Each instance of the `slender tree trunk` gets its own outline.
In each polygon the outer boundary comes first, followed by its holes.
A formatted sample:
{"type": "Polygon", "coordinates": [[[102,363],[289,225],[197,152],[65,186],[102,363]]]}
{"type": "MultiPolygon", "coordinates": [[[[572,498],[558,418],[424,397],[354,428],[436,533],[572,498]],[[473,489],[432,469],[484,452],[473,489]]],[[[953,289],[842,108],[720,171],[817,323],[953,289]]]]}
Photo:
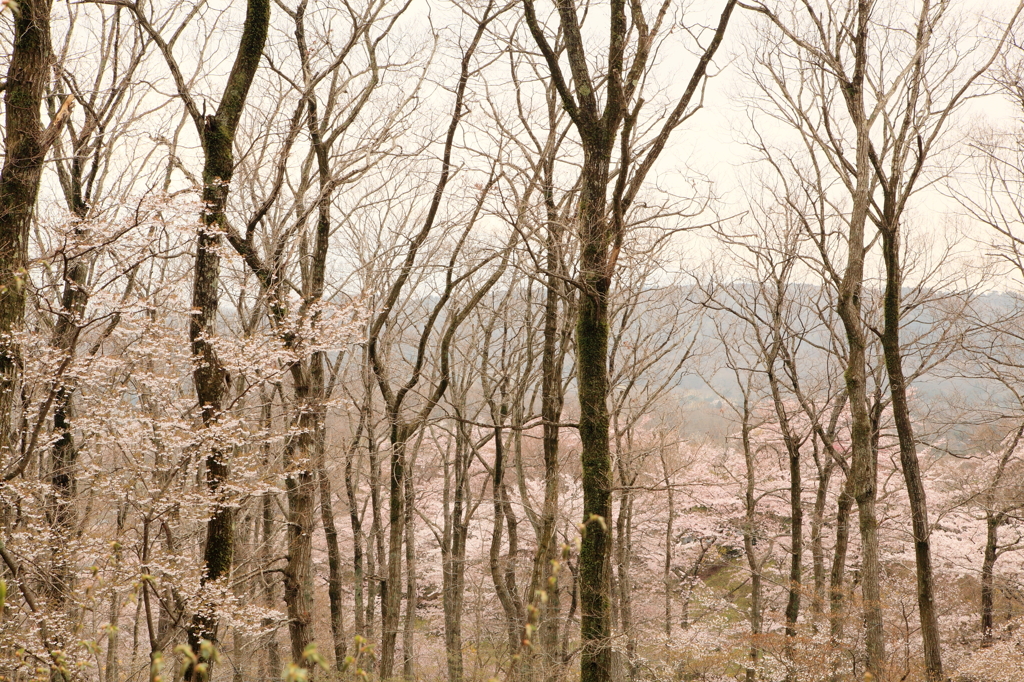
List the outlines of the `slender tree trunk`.
{"type": "Polygon", "coordinates": [[[465,593],[465,576],[466,542],[468,531],[469,478],[468,473],[472,455],[468,441],[469,437],[462,424],[455,424],[455,454],[450,477],[446,470],[446,511],[442,543],[443,606],[445,621],[445,642],[448,682],[463,682],[464,670],[462,627],[463,608],[465,593]],[[450,494],[451,510],[447,509],[450,494]]]}
{"type": "Polygon", "coordinates": [[[367,389],[366,402],[361,408],[359,425],[346,456],[344,479],[346,495],[348,503],[350,524],[352,532],[353,556],[354,631],[357,637],[367,638],[365,615],[364,589],[365,583],[363,538],[362,525],[356,493],[356,455],[362,433],[370,416],[370,393],[367,389]]]}
{"type": "Polygon", "coordinates": [[[398,421],[397,415],[391,415],[391,449],[389,516],[389,529],[386,579],[382,584],[382,635],[380,669],[380,678],[384,682],[392,679],[399,623],[402,591],[402,546],[404,539],[406,446],[409,435],[407,427],[398,421]]]}
{"type": "MultiPolygon", "coordinates": [[[[261,532],[259,551],[264,606],[269,610],[277,609],[276,581],[263,572],[272,564],[274,553],[274,501],[272,493],[263,493],[261,500],[261,532]]],[[[271,630],[267,636],[264,663],[264,678],[272,679],[281,673],[281,664],[276,630],[271,630]]],[[[261,391],[261,428],[268,434],[272,426],[272,397],[264,391],[261,391]]],[[[264,445],[264,464],[269,467],[270,461],[269,445],[264,445]]],[[[261,625],[270,630],[274,621],[269,617],[263,619],[261,625]]]]}
{"type": "Polygon", "coordinates": [[[854,502],[851,482],[847,480],[838,499],[836,521],[836,537],[830,574],[829,590],[830,606],[830,640],[834,649],[839,647],[843,636],[844,624],[846,618],[844,584],[845,566],[849,541],[850,516],[854,502]]]}
{"type": "MultiPolygon", "coordinates": [[[[673,541],[675,514],[674,485],[670,475],[665,453],[665,448],[663,444],[659,451],[667,496],[668,510],[668,517],[665,529],[665,545],[663,579],[663,584],[665,593],[664,608],[664,626],[666,638],[672,636],[672,601],[674,582],[672,578],[673,546],[673,541]]],[[[687,617],[684,613],[682,621],[687,622],[687,617]]]]}
{"type": "Polygon", "coordinates": [[[902,288],[902,275],[899,250],[898,224],[881,227],[884,260],[886,265],[886,284],[884,296],[884,326],[881,338],[892,402],[893,416],[899,441],[901,462],[909,499],[915,551],[918,603],[927,679],[931,682],[943,682],[943,671],[937,613],[934,601],[934,582],[930,550],[930,528],[928,520],[926,495],[920,469],[907,393],[907,383],[904,375],[900,339],[902,288]]]}
{"type": "Polygon", "coordinates": [[[811,529],[813,575],[814,585],[814,597],[812,601],[812,612],[819,618],[824,612],[824,606],[826,594],[826,578],[824,540],[823,533],[828,491],[831,481],[835,463],[831,461],[819,467],[814,505],[812,512],[811,529]]]}
{"type": "Polygon", "coordinates": [[[768,356],[768,377],[775,409],[789,462],[791,531],[790,536],[790,570],[787,603],[785,611],[786,639],[784,649],[788,667],[786,682],[792,682],[795,678],[793,671],[793,640],[797,634],[796,625],[799,614],[802,586],[803,525],[802,478],[799,443],[792,430],[775,371],[775,362],[783,344],[781,307],[783,299],[783,288],[780,283],[773,319],[773,341],[768,356]]]}
{"type": "MultiPolygon", "coordinates": [[[[50,579],[55,606],[61,607],[73,591],[72,558],[69,554],[75,519],[73,504],[77,491],[77,469],[78,449],[72,433],[70,420],[73,415],[73,385],[61,385],[54,402],[54,433],[59,434],[51,450],[51,470],[50,477],[53,499],[48,515],[54,535],[53,562],[50,579]]],[[[61,352],[66,362],[70,362],[75,356],[80,320],[89,299],[85,289],[87,264],[77,257],[68,268],[62,300],[62,309],[59,315],[52,344],[61,352]]]]}
{"type": "Polygon", "coordinates": [[[626,647],[624,665],[627,679],[631,682],[636,678],[636,660],[637,636],[633,621],[632,600],[632,584],[630,567],[633,555],[631,550],[633,511],[632,487],[636,481],[636,474],[623,469],[622,454],[619,458],[619,478],[622,488],[619,497],[619,505],[616,523],[615,545],[619,620],[619,627],[626,639],[626,647]]]}
{"type": "Polygon", "coordinates": [[[885,680],[885,647],[881,604],[878,526],[876,510],[877,488],[877,454],[871,446],[872,431],[867,402],[866,341],[861,309],[864,274],[865,229],[872,188],[874,184],[869,158],[871,144],[869,126],[865,112],[865,90],[868,49],[868,28],[872,3],[868,0],[857,0],[857,32],[853,39],[855,65],[852,80],[844,89],[847,106],[856,128],[856,156],[852,211],[849,224],[847,264],[840,284],[837,311],[844,325],[848,348],[846,369],[844,374],[852,419],[851,432],[852,463],[850,476],[853,496],[857,504],[861,539],[863,610],[867,655],[866,668],[879,680],[885,680]]]}
{"type": "MultiPolygon", "coordinates": [[[[61,605],[73,591],[71,567],[72,558],[67,555],[74,523],[72,504],[77,492],[76,487],[78,450],[72,430],[74,385],[69,382],[61,384],[54,401],[53,430],[57,437],[51,449],[51,484],[54,497],[50,521],[55,538],[54,563],[51,573],[55,597],[61,605]]],[[[81,320],[88,303],[87,281],[91,258],[84,254],[66,254],[64,280],[61,303],[51,343],[69,363],[75,358],[81,320]]],[[[65,196],[69,209],[79,223],[73,233],[80,238],[85,236],[80,223],[88,217],[89,207],[85,197],[82,176],[87,149],[75,144],[65,196]]],[[[71,243],[64,248],[74,248],[71,243]]]]}
{"type": "Polygon", "coordinates": [[[749,424],[750,414],[749,396],[745,393],[743,400],[743,420],[741,436],[745,462],[746,476],[746,483],[744,499],[745,517],[743,528],[744,551],[746,556],[751,577],[750,608],[749,616],[751,632],[751,644],[748,665],[745,672],[746,682],[754,682],[757,678],[757,666],[761,657],[761,649],[759,641],[762,630],[762,562],[758,560],[755,549],[756,513],[757,498],[755,492],[756,473],[755,456],[750,438],[752,428],[749,424]]]}
{"type": "MultiPolygon", "coordinates": [[[[319,492],[322,522],[325,534],[329,565],[328,588],[332,635],[336,669],[341,670],[347,651],[343,618],[342,587],[343,581],[338,534],[334,516],[331,484],[326,465],[326,429],[324,409],[320,404],[315,439],[317,479],[319,483],[319,492]]],[[[357,624],[361,617],[361,565],[355,577],[355,584],[358,596],[355,608],[357,624]]],[[[354,529],[353,545],[359,545],[354,529]]]]}
{"type": "Polygon", "coordinates": [[[531,643],[532,660],[539,660],[542,678],[546,680],[557,674],[557,666],[559,593],[557,578],[552,571],[552,563],[556,557],[555,526],[558,508],[559,488],[559,426],[563,405],[562,380],[562,356],[559,351],[559,300],[562,295],[561,282],[558,276],[563,236],[563,230],[554,200],[552,187],[553,161],[548,159],[545,168],[544,198],[548,218],[547,222],[546,259],[547,279],[545,292],[542,358],[542,402],[544,479],[545,485],[543,503],[529,589],[527,594],[529,619],[538,634],[526,637],[531,643]]]}
{"type": "Polygon", "coordinates": [[[406,682],[415,682],[415,624],[418,601],[417,586],[414,514],[415,499],[412,475],[423,432],[421,430],[416,449],[409,461],[404,483],[406,570],[406,608],[403,629],[403,677],[406,682]]]}
{"type": "MultiPolygon", "coordinates": [[[[116,682],[120,679],[119,672],[119,632],[121,604],[120,595],[116,589],[112,590],[109,615],[110,628],[107,635],[107,646],[104,676],[105,682],[116,682]]],[[[118,510],[117,519],[117,531],[113,558],[115,571],[120,571],[122,562],[122,549],[120,541],[124,530],[128,509],[126,504],[122,504],[118,510]]]]}
{"type": "MultiPolygon", "coordinates": [[[[506,579],[506,566],[511,559],[514,541],[511,535],[513,526],[507,522],[507,489],[504,482],[505,458],[505,445],[501,424],[496,424],[494,430],[495,454],[492,483],[493,500],[493,514],[492,533],[489,551],[489,567],[492,581],[505,617],[505,626],[510,658],[514,659],[519,656],[522,628],[516,603],[517,595],[512,592],[506,579]],[[503,563],[501,556],[504,530],[507,526],[510,532],[509,545],[510,551],[503,563]]],[[[513,664],[509,678],[513,680],[518,667],[513,664]]],[[[503,409],[501,417],[505,416],[503,409]]],[[[500,418],[495,414],[496,420],[500,418]]]]}
{"type": "Polygon", "coordinates": [[[371,511],[372,516],[370,534],[367,544],[367,571],[369,576],[367,591],[366,616],[367,639],[372,641],[375,637],[375,617],[378,595],[381,601],[381,611],[383,615],[385,595],[384,588],[386,582],[378,573],[384,569],[384,532],[382,520],[381,487],[381,465],[376,439],[372,433],[368,433],[369,443],[371,511]]]}

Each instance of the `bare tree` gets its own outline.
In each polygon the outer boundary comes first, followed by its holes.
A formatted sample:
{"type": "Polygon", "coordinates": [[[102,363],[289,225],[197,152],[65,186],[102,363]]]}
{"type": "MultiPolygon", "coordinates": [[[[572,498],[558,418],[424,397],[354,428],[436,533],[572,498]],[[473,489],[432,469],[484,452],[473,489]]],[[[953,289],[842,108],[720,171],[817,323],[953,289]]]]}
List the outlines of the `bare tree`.
{"type": "Polygon", "coordinates": [[[612,475],[608,407],[608,300],[625,234],[627,212],[674,129],[692,114],[691,103],[702,87],[710,63],[723,38],[736,2],[727,2],[711,41],[702,53],[682,95],[647,148],[638,156],[632,143],[643,100],[641,86],[650,66],[648,62],[670,4],[664,2],[649,21],[640,3],[615,2],[610,9],[606,72],[601,78],[592,72],[582,32],[580,11],[573,2],[556,2],[557,30],[562,37],[571,78],[567,76],[532,0],[524,0],[523,6],[527,27],[537,44],[563,107],[576,128],[583,154],[576,219],[579,248],[579,275],[575,283],[580,292],[576,324],[577,367],[584,490],[584,534],[580,560],[581,630],[582,635],[581,678],[584,682],[606,681],[612,676],[609,566],[612,475]],[[613,175],[613,158],[618,150],[619,156],[611,199],[608,194],[613,175]]]}

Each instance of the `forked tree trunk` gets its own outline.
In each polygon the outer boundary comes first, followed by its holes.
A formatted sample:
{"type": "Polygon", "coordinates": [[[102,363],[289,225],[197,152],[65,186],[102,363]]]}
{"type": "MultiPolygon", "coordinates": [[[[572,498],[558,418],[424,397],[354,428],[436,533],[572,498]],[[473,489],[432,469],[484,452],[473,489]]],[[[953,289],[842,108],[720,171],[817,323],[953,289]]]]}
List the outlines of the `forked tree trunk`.
{"type": "Polygon", "coordinates": [[[544,58],[561,103],[579,134],[583,157],[579,181],[580,191],[575,221],[579,242],[578,306],[576,321],[577,375],[583,499],[582,540],[579,559],[580,645],[581,682],[607,682],[612,676],[611,654],[610,541],[612,474],[609,428],[608,392],[609,295],[626,229],[626,212],[675,127],[680,124],[723,37],[736,1],[727,1],[713,38],[702,54],[684,92],[631,175],[632,126],[642,104],[639,74],[645,71],[653,37],[648,35],[631,43],[631,24],[642,34],[650,29],[638,5],[627,18],[626,2],[612,2],[609,22],[606,71],[599,80],[590,73],[588,48],[584,40],[577,6],[568,2],[555,4],[560,39],[572,78],[568,77],[538,18],[533,0],[522,0],[526,23],[544,58]],[[616,183],[609,203],[608,194],[613,154],[621,142],[616,183]],[[627,64],[626,53],[631,53],[632,65],[627,64]]]}

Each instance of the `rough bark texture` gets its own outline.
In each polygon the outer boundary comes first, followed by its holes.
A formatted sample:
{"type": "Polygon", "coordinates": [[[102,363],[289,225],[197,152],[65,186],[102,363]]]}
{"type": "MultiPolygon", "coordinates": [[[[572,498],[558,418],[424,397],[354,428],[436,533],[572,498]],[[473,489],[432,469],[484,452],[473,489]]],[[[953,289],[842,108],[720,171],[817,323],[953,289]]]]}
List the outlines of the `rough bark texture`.
{"type": "MultiPolygon", "coordinates": [[[[226,204],[234,168],[233,143],[248,93],[261,58],[268,30],[270,11],[270,0],[248,0],[245,20],[238,51],[216,114],[196,119],[205,157],[203,173],[203,193],[204,209],[201,226],[197,237],[189,336],[196,365],[192,374],[205,428],[215,427],[223,408],[223,399],[228,385],[227,374],[216,354],[211,338],[215,335],[218,310],[220,258],[219,249],[222,235],[226,230],[226,204]]],[[[204,552],[204,583],[218,580],[228,575],[232,561],[233,514],[231,504],[223,504],[221,487],[228,477],[228,453],[211,444],[206,446],[206,481],[215,505],[207,530],[204,552]]],[[[190,643],[195,649],[202,638],[217,642],[216,622],[209,608],[204,608],[195,618],[189,632],[190,643]]]]}
{"type": "Polygon", "coordinates": [[[584,292],[580,297],[576,329],[577,341],[577,373],[579,386],[582,483],[584,498],[583,521],[584,529],[579,559],[581,628],[581,682],[597,682],[611,679],[610,564],[610,539],[612,471],[609,441],[608,382],[607,360],[609,331],[608,296],[611,283],[608,258],[608,229],[605,205],[605,194],[609,176],[610,146],[597,144],[597,149],[585,153],[581,174],[583,182],[579,207],[580,277],[584,292]]]}
{"type": "Polygon", "coordinates": [[[296,434],[289,439],[285,447],[286,493],[288,504],[288,545],[287,560],[284,572],[284,596],[289,622],[292,662],[299,665],[305,665],[303,653],[313,641],[313,596],[312,535],[314,530],[316,485],[313,467],[314,435],[317,425],[311,390],[311,379],[305,362],[295,362],[292,370],[296,417],[291,425],[296,434]]]}
{"type": "Polygon", "coordinates": [[[7,469],[12,463],[16,448],[14,420],[15,396],[21,365],[18,346],[11,335],[20,330],[24,319],[28,270],[28,238],[38,193],[43,165],[49,144],[41,119],[41,102],[48,78],[52,51],[50,32],[51,0],[26,0],[17,4],[19,9],[14,15],[14,36],[5,89],[5,156],[0,178],[0,465],[7,469]]]}

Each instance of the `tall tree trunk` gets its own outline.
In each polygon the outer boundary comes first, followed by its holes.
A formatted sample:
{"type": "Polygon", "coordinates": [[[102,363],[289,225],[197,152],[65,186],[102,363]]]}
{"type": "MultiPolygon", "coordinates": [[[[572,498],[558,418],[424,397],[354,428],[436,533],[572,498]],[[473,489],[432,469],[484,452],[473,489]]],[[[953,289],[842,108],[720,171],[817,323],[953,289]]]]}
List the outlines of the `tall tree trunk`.
{"type": "MultiPolygon", "coordinates": [[[[564,352],[560,351],[559,302],[563,292],[559,274],[564,229],[555,204],[553,192],[553,159],[547,158],[544,169],[544,198],[547,220],[545,267],[547,271],[543,320],[541,411],[543,426],[544,495],[530,584],[527,595],[529,618],[536,634],[527,633],[526,639],[530,641],[531,669],[536,669],[533,663],[540,662],[541,679],[549,680],[557,675],[559,616],[559,587],[551,565],[556,557],[555,527],[559,502],[559,426],[563,405],[562,377],[564,352]]],[[[553,110],[549,112],[549,122],[553,123],[555,118],[553,110]]]]}
{"type": "Polygon", "coordinates": [[[381,465],[377,441],[371,430],[368,434],[370,476],[371,518],[370,536],[367,543],[367,573],[369,577],[367,583],[366,624],[368,640],[374,640],[375,618],[378,594],[380,598],[382,618],[385,607],[385,579],[378,577],[379,572],[384,569],[384,529],[382,520],[381,483],[381,465]]]}
{"type": "MultiPolygon", "coordinates": [[[[247,0],[246,14],[238,50],[220,103],[214,115],[202,117],[190,98],[187,103],[198,128],[205,157],[203,172],[203,206],[202,225],[197,236],[189,333],[192,354],[195,359],[193,378],[204,427],[211,429],[220,418],[228,382],[227,374],[216,353],[211,339],[215,336],[219,302],[220,249],[222,236],[227,230],[226,205],[234,168],[233,143],[249,90],[260,62],[267,36],[270,16],[270,0],[247,0]]],[[[224,578],[229,574],[232,562],[233,513],[231,503],[225,501],[222,488],[229,477],[228,453],[212,443],[206,446],[206,483],[215,507],[207,526],[204,554],[203,585],[224,578]]],[[[212,604],[202,604],[198,610],[189,629],[189,644],[197,651],[201,638],[217,642],[217,625],[212,604]]],[[[195,670],[188,670],[186,677],[193,677],[195,670]]]]}
{"type": "MultiPolygon", "coordinates": [[[[662,580],[665,594],[664,601],[664,628],[666,637],[672,637],[672,602],[673,590],[675,582],[672,578],[673,548],[673,539],[675,516],[675,507],[674,484],[671,478],[665,454],[665,448],[663,443],[659,451],[667,497],[668,509],[668,517],[665,529],[665,541],[664,564],[662,580]]],[[[688,620],[685,613],[683,619],[684,623],[688,620]]]]}
{"type": "Polygon", "coordinates": [[[751,577],[750,608],[749,616],[751,633],[751,643],[749,655],[749,663],[746,668],[745,675],[746,682],[754,682],[757,678],[757,666],[761,658],[761,647],[759,641],[762,630],[762,562],[758,559],[754,548],[757,516],[756,511],[757,500],[755,488],[756,476],[755,456],[750,438],[752,429],[749,422],[751,411],[749,400],[749,394],[745,392],[743,400],[741,436],[745,464],[746,478],[744,500],[745,517],[743,528],[743,537],[744,549],[751,577]]]}
{"type": "Polygon", "coordinates": [[[578,394],[580,406],[579,429],[582,447],[583,535],[579,559],[581,628],[581,682],[606,682],[611,676],[610,538],[612,471],[609,437],[608,386],[608,352],[609,324],[608,297],[610,286],[605,199],[610,160],[607,149],[585,151],[579,207],[580,255],[580,279],[583,290],[580,296],[576,330],[578,394]]]}
{"type": "Polygon", "coordinates": [[[874,182],[869,157],[871,143],[865,105],[866,68],[868,53],[868,29],[871,7],[871,0],[857,0],[857,31],[853,39],[855,66],[851,82],[844,89],[846,103],[856,129],[856,156],[852,211],[849,223],[847,263],[839,286],[837,311],[843,323],[847,341],[847,366],[844,374],[852,419],[851,432],[852,463],[850,476],[853,496],[857,504],[861,539],[863,610],[867,656],[866,667],[878,680],[884,680],[885,647],[881,604],[878,523],[876,511],[877,487],[877,454],[871,446],[872,431],[867,399],[866,340],[862,315],[862,294],[864,277],[865,229],[872,189],[874,182]]]}
{"type": "Polygon", "coordinates": [[[624,470],[620,458],[619,467],[619,478],[624,490],[620,493],[618,514],[616,520],[616,533],[615,540],[619,622],[619,628],[626,638],[625,662],[626,679],[632,682],[636,676],[636,661],[637,635],[633,620],[631,569],[632,553],[631,549],[633,518],[633,506],[632,487],[636,481],[636,474],[624,470]]]}
{"type": "MultiPolygon", "coordinates": [[[[262,533],[260,551],[262,568],[270,565],[273,555],[273,548],[274,506],[272,494],[266,492],[262,497],[262,533]]],[[[265,650],[266,655],[264,673],[264,677],[273,678],[280,674],[282,669],[276,631],[272,630],[268,635],[265,650]]],[[[276,609],[278,604],[275,586],[275,581],[264,575],[262,579],[264,590],[264,606],[268,609],[276,609]]],[[[270,628],[274,622],[269,618],[265,618],[261,624],[266,628],[270,628]]]]}
{"type": "MultiPolygon", "coordinates": [[[[56,539],[54,565],[51,573],[57,599],[62,603],[73,590],[71,570],[72,560],[67,554],[74,522],[72,504],[76,493],[78,450],[72,430],[74,385],[66,381],[59,388],[54,402],[53,431],[58,436],[51,449],[51,483],[54,500],[50,523],[56,539]]],[[[92,258],[80,253],[66,254],[61,303],[51,343],[69,363],[75,358],[80,325],[89,300],[87,280],[92,258]]],[[[89,215],[86,184],[82,181],[90,138],[84,135],[74,140],[70,169],[63,170],[58,165],[58,174],[67,177],[67,184],[63,183],[66,202],[77,223],[74,232],[76,239],[87,236],[80,223],[89,215]]],[[[96,148],[97,155],[102,147],[98,142],[96,148]]],[[[73,248],[73,244],[66,244],[65,249],[73,248]]],[[[55,141],[60,153],[59,141],[55,141]]]]}
{"type": "Polygon", "coordinates": [[[389,513],[389,524],[386,580],[381,584],[382,602],[382,635],[380,669],[380,679],[385,682],[392,678],[400,614],[402,590],[402,545],[404,540],[406,447],[409,434],[407,427],[399,421],[397,415],[389,415],[391,422],[391,450],[389,513]]]}
{"type": "Polygon", "coordinates": [[[469,467],[473,456],[464,424],[458,422],[455,426],[455,454],[451,474],[445,471],[445,524],[442,537],[442,596],[445,624],[445,646],[448,682],[464,682],[464,662],[462,648],[462,623],[465,587],[466,542],[469,524],[469,467]],[[452,507],[448,511],[449,500],[452,507]]]}
{"type": "Polygon", "coordinates": [[[514,518],[510,518],[510,507],[507,488],[504,480],[505,466],[505,445],[502,424],[505,414],[505,405],[499,410],[491,409],[496,423],[494,429],[495,455],[492,480],[493,504],[493,522],[488,564],[493,585],[504,614],[506,634],[512,663],[507,677],[514,680],[520,669],[516,663],[519,656],[523,624],[521,620],[521,607],[512,582],[511,586],[506,576],[514,559],[517,541],[514,518]],[[503,562],[501,555],[504,531],[507,527],[509,535],[509,551],[503,562]]]}
{"type": "Polygon", "coordinates": [[[406,682],[415,682],[415,623],[418,600],[417,589],[414,513],[415,500],[412,473],[415,466],[415,461],[422,439],[423,432],[421,429],[414,454],[409,460],[404,485],[406,568],[406,608],[403,629],[403,677],[406,682]]]}
{"type": "MultiPolygon", "coordinates": [[[[900,449],[900,458],[909,500],[915,551],[918,605],[927,679],[931,682],[943,682],[943,671],[937,613],[934,601],[934,582],[930,551],[930,528],[928,520],[926,495],[920,469],[907,393],[907,384],[903,369],[900,334],[902,291],[902,270],[900,261],[898,224],[893,222],[881,228],[883,257],[886,267],[886,285],[884,295],[884,325],[881,338],[892,402],[893,416],[896,427],[900,449]]],[[[886,213],[892,212],[887,191],[886,213]]]]}
{"type": "Polygon", "coordinates": [[[784,299],[784,282],[780,279],[773,314],[773,338],[767,361],[767,372],[775,410],[788,458],[789,466],[791,530],[790,535],[790,569],[787,602],[785,611],[786,637],[784,648],[788,668],[786,679],[790,682],[795,679],[793,672],[794,639],[797,633],[796,626],[801,602],[802,582],[803,527],[802,479],[800,456],[800,444],[792,429],[775,370],[775,363],[784,342],[782,335],[783,324],[781,307],[784,299]]]}
{"type": "MultiPolygon", "coordinates": [[[[816,490],[811,522],[811,546],[813,570],[814,594],[811,608],[817,619],[824,613],[824,606],[826,595],[826,588],[824,534],[825,514],[829,488],[835,466],[829,454],[829,461],[823,464],[819,463],[816,490]]],[[[816,450],[815,459],[819,461],[817,446],[818,441],[814,440],[816,450]]]]}
{"type": "MultiPolygon", "coordinates": [[[[276,582],[264,572],[274,561],[274,502],[273,493],[267,492],[261,496],[261,536],[259,540],[259,555],[264,608],[271,610],[278,608],[276,582]]],[[[281,674],[281,664],[276,630],[271,629],[274,622],[272,618],[266,616],[260,624],[269,631],[266,640],[263,677],[271,679],[281,674]]],[[[273,425],[272,395],[261,389],[261,410],[260,425],[265,433],[269,433],[273,425]]],[[[270,466],[271,460],[269,444],[264,444],[264,466],[270,466]]]]}
{"type": "MultiPolygon", "coordinates": [[[[343,618],[342,589],[343,580],[337,527],[335,522],[332,497],[332,488],[325,461],[326,437],[324,418],[320,416],[316,436],[316,463],[321,512],[321,521],[324,528],[328,557],[328,591],[335,666],[338,670],[342,669],[347,652],[343,618]]],[[[360,565],[358,574],[353,578],[359,589],[359,600],[355,607],[357,624],[361,626],[361,610],[362,606],[360,582],[362,578],[360,565]]],[[[354,536],[354,544],[360,542],[354,536]]]]}
{"type": "Polygon", "coordinates": [[[50,32],[51,0],[25,0],[18,3],[14,18],[14,36],[5,86],[5,156],[0,178],[0,466],[4,467],[4,478],[10,479],[22,472],[28,461],[14,462],[17,449],[15,420],[16,392],[21,370],[20,350],[13,335],[20,331],[24,321],[28,275],[28,251],[29,231],[35,209],[45,157],[59,122],[55,120],[45,132],[41,118],[41,104],[49,73],[52,50],[50,32]]]}
{"type": "Polygon", "coordinates": [[[353,563],[354,625],[355,635],[364,639],[368,637],[366,627],[364,593],[365,582],[363,537],[362,524],[356,493],[356,455],[363,430],[370,416],[371,398],[370,387],[366,386],[365,402],[360,411],[360,422],[346,457],[344,480],[353,540],[353,563]]]}
{"type": "Polygon", "coordinates": [[[313,598],[312,535],[314,530],[316,485],[313,470],[314,433],[317,427],[314,406],[309,403],[311,395],[309,369],[301,360],[292,365],[295,400],[294,408],[296,415],[290,427],[294,434],[288,440],[285,447],[286,495],[288,503],[287,560],[284,572],[284,598],[289,621],[292,663],[308,667],[303,653],[313,641],[313,598]]]}

